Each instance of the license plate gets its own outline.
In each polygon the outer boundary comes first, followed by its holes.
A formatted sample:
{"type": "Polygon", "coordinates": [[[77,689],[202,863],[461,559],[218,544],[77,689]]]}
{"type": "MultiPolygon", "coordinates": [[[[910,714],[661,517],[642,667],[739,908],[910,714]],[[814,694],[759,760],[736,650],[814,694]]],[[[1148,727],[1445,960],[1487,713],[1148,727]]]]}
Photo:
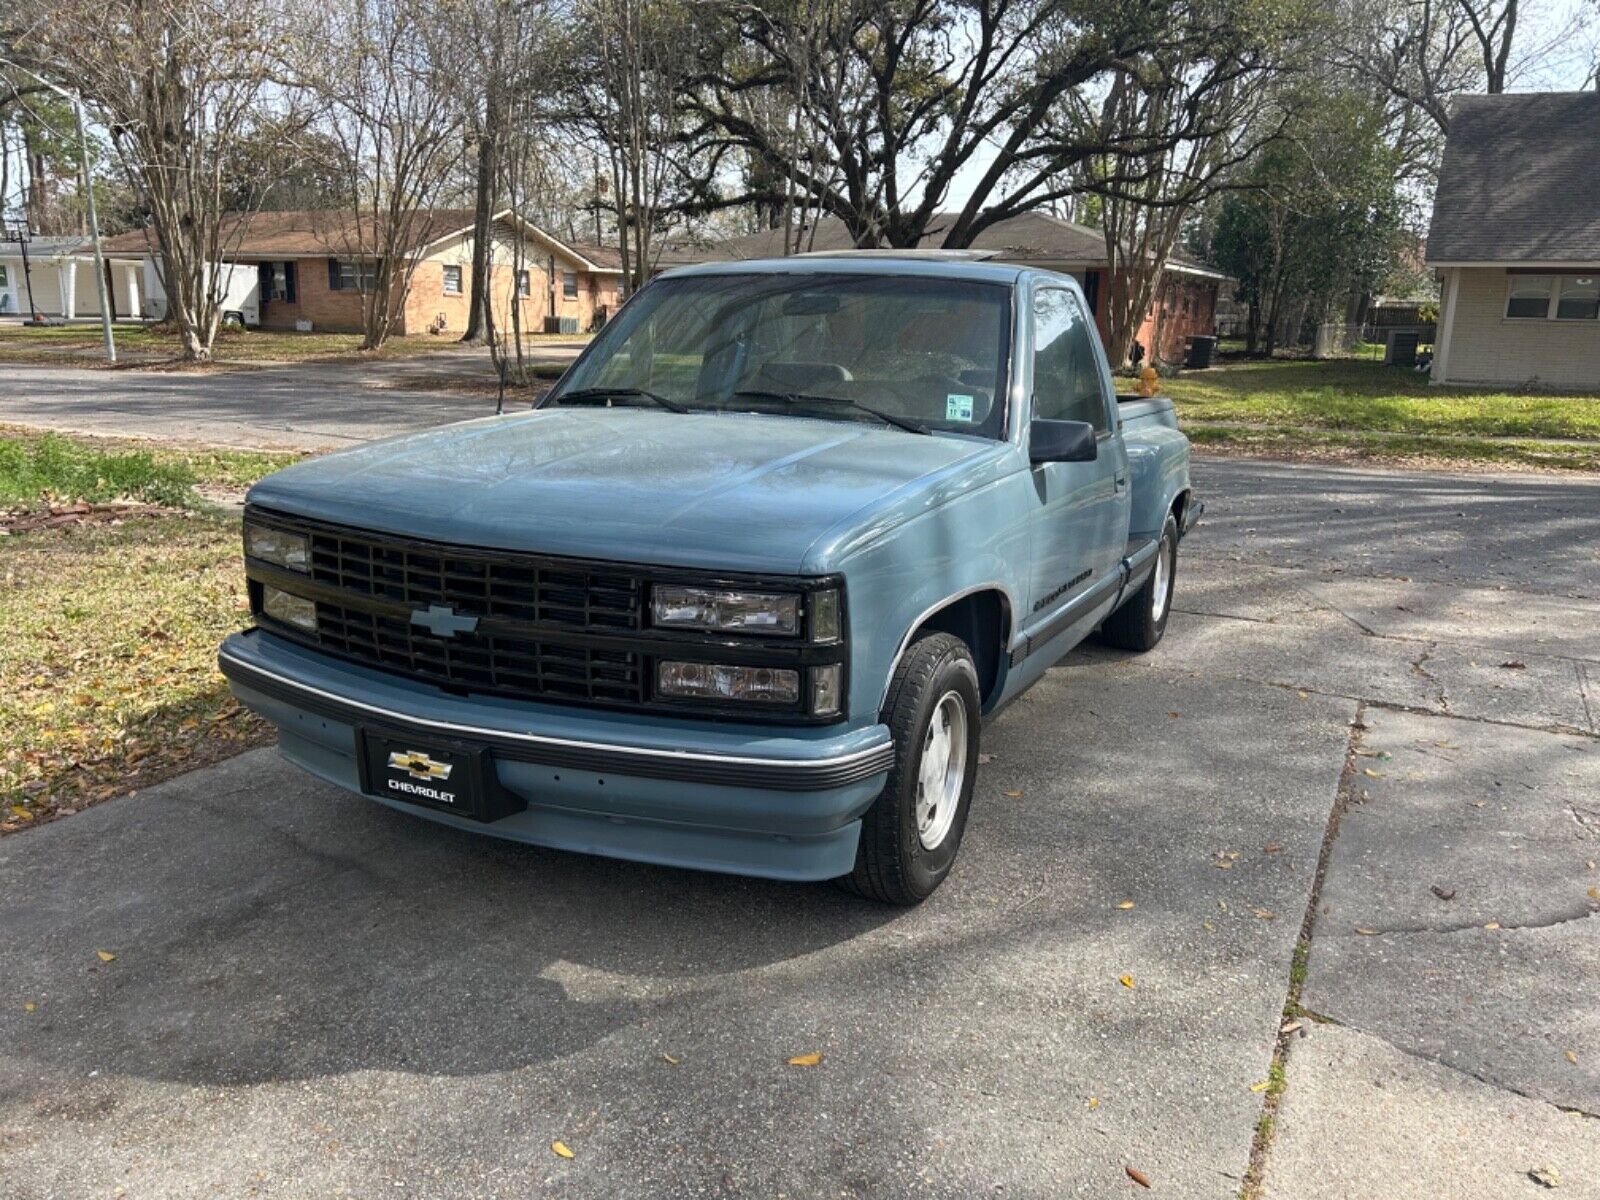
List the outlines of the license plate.
{"type": "Polygon", "coordinates": [[[369,732],[365,737],[364,788],[369,794],[475,817],[479,808],[475,761],[471,751],[401,736],[397,738],[369,732]]]}

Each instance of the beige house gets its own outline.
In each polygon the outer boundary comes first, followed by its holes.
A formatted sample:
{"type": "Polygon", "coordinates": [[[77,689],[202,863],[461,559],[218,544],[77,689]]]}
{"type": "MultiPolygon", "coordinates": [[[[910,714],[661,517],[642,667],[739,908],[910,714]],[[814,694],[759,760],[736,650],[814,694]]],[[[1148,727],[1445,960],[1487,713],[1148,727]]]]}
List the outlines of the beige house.
{"type": "Polygon", "coordinates": [[[1600,94],[1586,92],[1463,97],[1452,115],[1427,246],[1427,263],[1440,273],[1441,307],[1432,368],[1433,382],[1600,391],[1600,148],[1600,94]]]}
{"type": "MultiPolygon", "coordinates": [[[[92,242],[88,237],[31,237],[26,246],[14,241],[0,242],[0,316],[38,316],[71,319],[101,316],[92,242]]],[[[142,261],[136,253],[114,257],[105,252],[107,293],[114,319],[141,317],[142,261]]]]}
{"type": "MultiPolygon", "coordinates": [[[[359,331],[365,298],[372,285],[373,266],[364,267],[357,249],[364,243],[348,211],[262,212],[233,218],[220,240],[231,248],[217,269],[223,276],[224,309],[252,328],[359,331]]],[[[490,291],[500,332],[510,331],[512,304],[519,305],[523,332],[542,333],[550,323],[566,331],[583,332],[617,309],[623,273],[608,261],[606,251],[565,243],[507,209],[494,217],[490,291]]],[[[416,236],[416,263],[403,304],[398,308],[397,334],[458,334],[465,330],[472,286],[474,219],[470,209],[435,209],[423,214],[416,236]]],[[[134,231],[106,243],[118,253],[143,253],[148,314],[159,319],[165,314],[165,294],[147,231],[134,231]]]]}

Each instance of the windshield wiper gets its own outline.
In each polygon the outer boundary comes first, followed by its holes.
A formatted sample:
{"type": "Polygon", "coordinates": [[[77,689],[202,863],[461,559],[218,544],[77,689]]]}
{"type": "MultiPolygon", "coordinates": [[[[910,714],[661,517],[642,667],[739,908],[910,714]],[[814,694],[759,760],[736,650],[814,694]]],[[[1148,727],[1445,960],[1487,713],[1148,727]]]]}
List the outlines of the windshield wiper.
{"type": "Polygon", "coordinates": [[[599,400],[619,398],[627,399],[642,398],[649,400],[664,408],[677,413],[688,413],[688,408],[658,393],[643,388],[626,386],[614,387],[586,387],[567,392],[555,397],[556,404],[562,404],[572,400],[599,400]]]}
{"type": "Polygon", "coordinates": [[[912,420],[885,412],[845,397],[759,389],[740,389],[732,393],[730,397],[744,397],[758,399],[775,399],[791,403],[835,405],[847,407],[866,414],[882,422],[916,434],[929,435],[930,431],[926,426],[912,420]]]}

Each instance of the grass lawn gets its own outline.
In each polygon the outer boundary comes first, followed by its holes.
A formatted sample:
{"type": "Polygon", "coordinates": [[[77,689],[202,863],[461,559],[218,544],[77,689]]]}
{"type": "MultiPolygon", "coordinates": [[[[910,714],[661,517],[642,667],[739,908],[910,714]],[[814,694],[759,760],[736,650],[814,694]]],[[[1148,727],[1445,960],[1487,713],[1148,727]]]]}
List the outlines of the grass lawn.
{"type": "Polygon", "coordinates": [[[1218,449],[1312,457],[1436,461],[1441,465],[1480,463],[1506,467],[1600,471],[1600,444],[1562,444],[1561,439],[1585,439],[1600,443],[1600,397],[1432,387],[1424,375],[1375,363],[1344,361],[1268,361],[1225,365],[1201,372],[1188,372],[1165,382],[1162,389],[1176,402],[1181,420],[1195,441],[1218,449]]]}
{"type": "Polygon", "coordinates": [[[131,449],[117,443],[0,433],[0,583],[0,675],[7,683],[0,695],[0,833],[14,832],[270,739],[267,727],[233,703],[215,666],[216,644],[248,619],[237,520],[203,504],[196,486],[239,487],[288,460],[288,456],[223,452],[131,449]],[[115,499],[143,502],[140,509],[99,508],[56,525],[29,524],[75,500],[100,504],[115,499]]]}
{"type": "MultiPolygon", "coordinates": [[[[361,357],[408,358],[458,346],[454,335],[393,337],[375,354],[361,352],[361,334],[347,333],[223,329],[219,331],[212,350],[219,363],[293,362],[361,357]]],[[[10,325],[0,326],[0,362],[95,366],[103,344],[99,325],[75,325],[35,328],[10,325]]],[[[179,335],[163,326],[118,325],[114,331],[120,361],[125,358],[129,365],[152,365],[181,357],[179,335]]],[[[572,341],[573,336],[525,335],[524,343],[535,346],[543,341],[572,341]]]]}

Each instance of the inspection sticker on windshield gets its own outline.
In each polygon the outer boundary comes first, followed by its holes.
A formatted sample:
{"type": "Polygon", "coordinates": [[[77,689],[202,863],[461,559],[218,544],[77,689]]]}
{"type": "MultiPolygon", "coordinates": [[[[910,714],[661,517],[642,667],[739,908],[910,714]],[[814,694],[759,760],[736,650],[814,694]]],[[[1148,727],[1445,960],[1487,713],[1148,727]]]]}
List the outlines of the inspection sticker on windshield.
{"type": "Polygon", "coordinates": [[[972,423],[974,411],[974,397],[969,394],[952,393],[947,395],[947,403],[946,420],[972,423]]]}

